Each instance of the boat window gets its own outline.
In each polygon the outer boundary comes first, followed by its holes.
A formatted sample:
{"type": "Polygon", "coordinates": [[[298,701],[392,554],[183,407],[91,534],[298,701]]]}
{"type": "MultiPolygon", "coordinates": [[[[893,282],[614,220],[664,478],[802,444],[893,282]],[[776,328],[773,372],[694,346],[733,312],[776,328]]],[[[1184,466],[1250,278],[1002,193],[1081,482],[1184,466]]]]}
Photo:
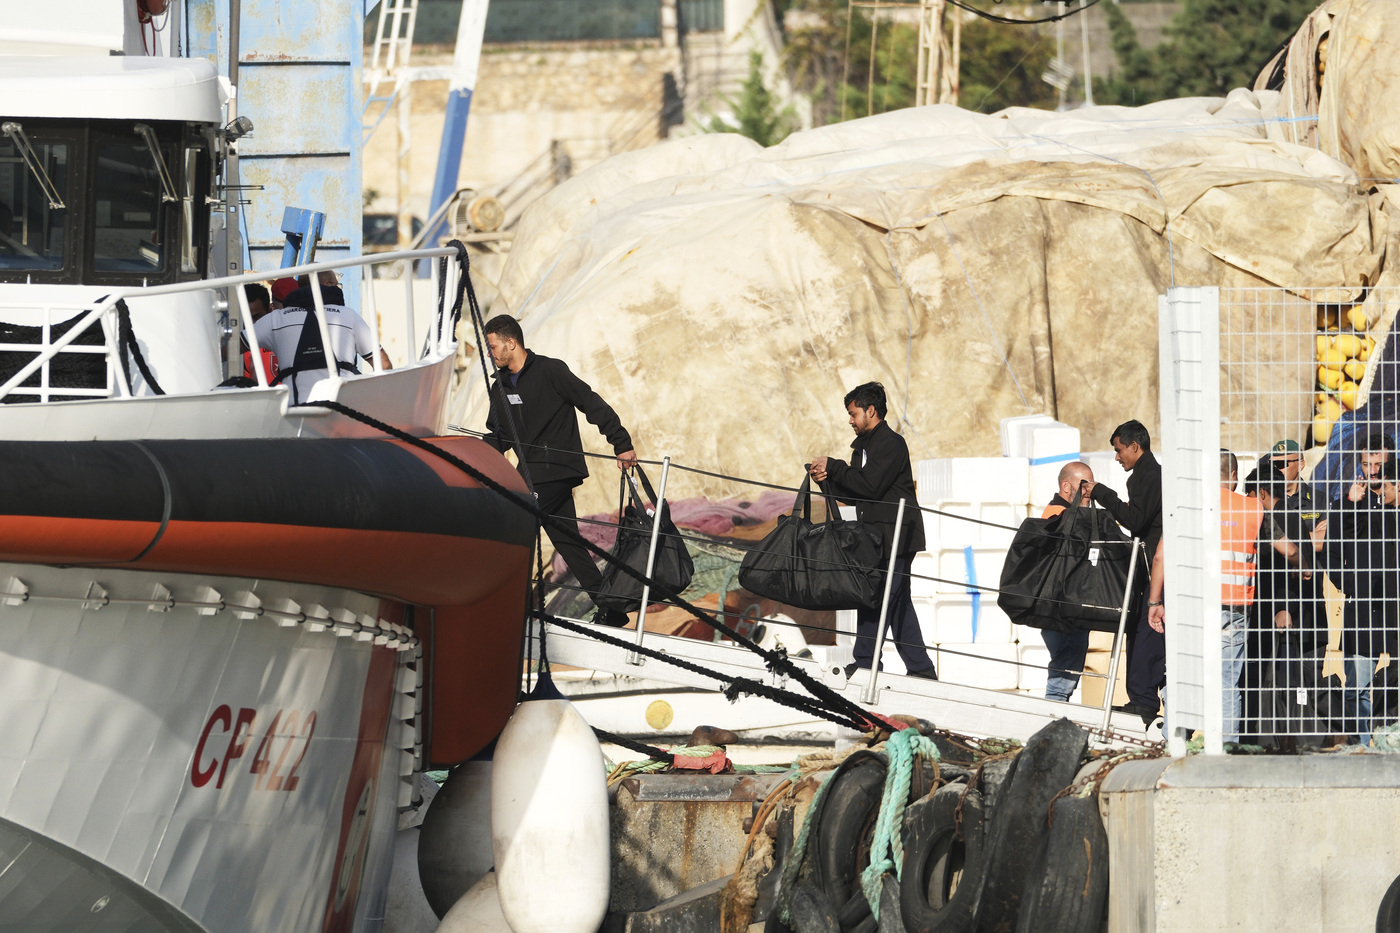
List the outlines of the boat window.
{"type": "Polygon", "coordinates": [[[180,182],[183,219],[181,226],[181,273],[199,273],[201,269],[201,260],[207,248],[209,208],[205,199],[208,183],[208,159],[205,149],[192,147],[184,150],[183,174],[180,182]]]}
{"type": "MultiPolygon", "coordinates": [[[[31,171],[13,139],[0,136],[0,270],[57,270],[63,267],[68,209],[52,207],[35,174],[31,171]]],[[[71,151],[68,144],[38,140],[31,143],[34,156],[47,175],[62,202],[68,201],[68,170],[71,151]]]]}
{"type": "Polygon", "coordinates": [[[96,165],[93,188],[93,269],[100,272],[154,273],[164,268],[161,181],[145,143],[138,138],[131,141],[99,142],[96,147],[96,165]]]}

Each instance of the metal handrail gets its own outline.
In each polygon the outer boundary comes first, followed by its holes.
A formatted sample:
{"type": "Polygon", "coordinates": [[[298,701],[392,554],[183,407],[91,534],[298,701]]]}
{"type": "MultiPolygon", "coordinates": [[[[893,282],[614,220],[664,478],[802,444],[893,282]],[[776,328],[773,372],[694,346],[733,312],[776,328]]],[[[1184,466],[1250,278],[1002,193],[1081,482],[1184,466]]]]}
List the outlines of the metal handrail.
{"type": "MultiPolygon", "coordinates": [[[[313,300],[317,308],[330,375],[339,384],[338,368],[334,362],[325,322],[324,307],[315,273],[343,268],[354,268],[389,262],[413,262],[417,260],[457,256],[457,249],[450,247],[380,253],[328,262],[311,263],[280,269],[150,287],[119,289],[103,299],[102,303],[85,314],[69,331],[38,354],[0,386],[0,401],[5,398],[24,381],[71,344],[94,323],[112,313],[118,301],[131,297],[151,297],[207,290],[235,289],[239,295],[240,323],[248,318],[246,295],[241,286],[265,281],[274,274],[278,277],[291,277],[307,274],[313,285],[313,300]]],[[[450,346],[454,335],[443,335],[444,323],[440,321],[436,325],[437,333],[429,332],[430,347],[441,354],[450,346]]],[[[406,324],[409,329],[407,347],[415,346],[412,292],[410,282],[406,310],[406,324]]],[[[260,353],[255,353],[254,365],[259,375],[259,386],[267,384],[260,353]]],[[[116,381],[129,397],[132,393],[121,368],[116,367],[122,378],[116,381]]],[[[120,341],[108,340],[108,354],[122,352],[120,341]]],[[[116,333],[114,323],[107,329],[109,334],[116,333]]],[[[376,359],[374,371],[380,371],[376,359]]]]}

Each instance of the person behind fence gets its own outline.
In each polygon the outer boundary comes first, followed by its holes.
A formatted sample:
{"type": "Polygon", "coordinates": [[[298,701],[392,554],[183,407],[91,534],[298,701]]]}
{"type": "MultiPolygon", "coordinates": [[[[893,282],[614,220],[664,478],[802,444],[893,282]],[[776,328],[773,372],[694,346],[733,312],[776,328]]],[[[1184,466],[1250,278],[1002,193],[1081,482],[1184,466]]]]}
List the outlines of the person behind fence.
{"type": "MultiPolygon", "coordinates": [[[[619,470],[627,471],[638,462],[631,437],[614,409],[562,361],[527,350],[520,325],[512,316],[501,314],[488,319],[483,328],[491,357],[496,367],[484,440],[501,451],[515,450],[518,470],[531,487],[540,509],[576,528],[577,516],[572,492],[589,474],[583,452],[576,411],[583,413],[613,447],[619,470]]],[[[546,526],[544,530],[581,587],[594,599],[603,578],[590,552],[577,536],[546,526]]],[[[599,607],[593,621],[618,628],[630,622],[625,612],[599,607]]]]}
{"type": "Polygon", "coordinates": [[[1244,662],[1248,637],[1250,608],[1255,599],[1257,560],[1257,543],[1263,514],[1260,501],[1233,491],[1238,483],[1238,462],[1234,453],[1222,449],[1220,455],[1220,514],[1222,697],[1222,742],[1239,742],[1242,714],[1240,676],[1244,662]]]}
{"type": "MultiPolygon", "coordinates": [[[[1079,682],[1086,658],[1090,634],[1088,630],[1075,628],[1066,631],[1040,630],[1050,658],[1047,666],[1046,699],[1068,702],[1079,682]]],[[[1080,461],[1071,461],[1063,466],[1058,475],[1058,490],[1044,509],[1041,518],[1047,519],[1063,513],[1078,496],[1081,506],[1094,507],[1088,494],[1094,482],[1092,470],[1087,464],[1080,461]]]]}
{"type": "MultiPolygon", "coordinates": [[[[838,499],[856,505],[858,519],[883,530],[883,561],[886,566],[893,552],[895,561],[886,616],[888,629],[910,676],[937,680],[936,669],[923,642],[923,636],[911,597],[910,574],[914,556],[925,547],[922,517],[917,505],[913,475],[907,442],[886,423],[886,393],[881,383],[869,382],[850,390],[844,400],[854,434],[850,464],[836,457],[814,457],[809,474],[838,499]],[[892,541],[899,500],[906,500],[900,542],[892,541]]],[[[858,609],[854,659],[845,672],[849,678],[858,669],[871,668],[881,609],[858,609]]]]}
{"type": "MultiPolygon", "coordinates": [[[[291,382],[294,404],[306,401],[315,385],[329,378],[327,358],[315,312],[314,294],[308,277],[302,275],[299,287],[284,295],[284,306],[271,311],[255,322],[254,329],[259,346],[272,351],[278,360],[282,382],[291,382]]],[[[360,373],[359,360],[371,360],[376,353],[383,369],[390,369],[391,365],[368,323],[360,314],[348,307],[336,273],[326,270],[317,274],[331,345],[330,350],[339,375],[360,373]]]]}
{"type": "Polygon", "coordinates": [[[1299,516],[1304,531],[1309,535],[1321,517],[1320,503],[1312,486],[1300,478],[1304,462],[1301,446],[1290,438],[1276,442],[1265,457],[1272,471],[1284,479],[1286,494],[1283,506],[1299,516]]]}
{"type": "Polygon", "coordinates": [[[1372,703],[1371,688],[1378,659],[1382,653],[1397,657],[1397,600],[1400,596],[1400,484],[1396,459],[1386,451],[1368,447],[1369,460],[1363,458],[1362,473],[1343,496],[1338,509],[1341,530],[1335,539],[1329,533],[1327,541],[1331,556],[1329,564],[1335,583],[1344,594],[1341,646],[1344,660],[1343,712],[1345,741],[1370,742],[1372,703]]]}
{"type": "Polygon", "coordinates": [[[1256,733],[1264,743],[1292,749],[1299,734],[1319,734],[1317,704],[1322,660],[1326,652],[1327,632],[1322,603],[1315,597],[1318,574],[1310,570],[1327,523],[1319,522],[1310,535],[1303,514],[1291,508],[1286,479],[1280,471],[1267,470],[1254,488],[1264,512],[1259,532],[1255,614],[1256,647],[1253,654],[1260,674],[1256,733]]]}
{"type": "MultiPolygon", "coordinates": [[[[1109,437],[1118,463],[1131,474],[1127,482],[1129,498],[1125,503],[1111,487],[1096,482],[1091,489],[1091,499],[1108,510],[1115,520],[1143,542],[1144,554],[1154,559],[1162,533],[1162,490],[1161,469],[1150,448],[1150,434],[1141,422],[1134,420],[1118,425],[1109,437]]],[[[1165,641],[1161,632],[1147,623],[1150,600],[1140,600],[1140,612],[1131,620],[1127,630],[1127,671],[1125,683],[1129,703],[1114,709],[1140,717],[1148,724],[1157,716],[1161,702],[1159,692],[1165,684],[1165,641]]]]}

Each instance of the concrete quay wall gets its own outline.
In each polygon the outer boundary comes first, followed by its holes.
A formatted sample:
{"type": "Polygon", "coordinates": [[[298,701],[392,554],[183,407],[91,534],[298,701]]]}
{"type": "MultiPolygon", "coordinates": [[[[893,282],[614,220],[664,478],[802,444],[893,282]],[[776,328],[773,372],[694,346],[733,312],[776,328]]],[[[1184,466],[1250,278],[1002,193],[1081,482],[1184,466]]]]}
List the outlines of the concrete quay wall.
{"type": "Polygon", "coordinates": [[[1202,931],[1276,931],[1334,933],[1375,931],[1377,910],[1388,887],[1400,873],[1400,756],[1371,754],[1286,757],[1205,756],[1128,762],[1112,770],[1101,787],[1100,805],[1110,843],[1109,933],[1198,933],[1202,931]]]}

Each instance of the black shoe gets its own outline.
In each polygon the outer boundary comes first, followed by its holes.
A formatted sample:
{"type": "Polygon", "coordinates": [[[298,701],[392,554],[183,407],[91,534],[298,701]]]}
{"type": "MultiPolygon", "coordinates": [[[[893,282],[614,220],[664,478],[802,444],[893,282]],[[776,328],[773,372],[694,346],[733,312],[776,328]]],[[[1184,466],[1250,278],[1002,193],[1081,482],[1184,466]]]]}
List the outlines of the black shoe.
{"type": "MultiPolygon", "coordinates": [[[[853,661],[844,667],[844,671],[848,680],[854,676],[857,671],[868,671],[870,667],[860,665],[858,661],[853,661]]],[[[880,670],[883,671],[882,665],[880,670]]]]}
{"type": "Polygon", "coordinates": [[[935,681],[939,680],[935,667],[931,667],[920,671],[908,672],[908,676],[935,681]]]}
{"type": "Polygon", "coordinates": [[[596,624],[618,628],[626,627],[631,621],[628,614],[619,610],[600,607],[596,610],[592,621],[596,624]]]}
{"type": "Polygon", "coordinates": [[[1112,707],[1113,711],[1141,717],[1150,724],[1151,720],[1156,718],[1159,711],[1155,708],[1150,708],[1130,702],[1122,705],[1116,705],[1112,707]]]}

